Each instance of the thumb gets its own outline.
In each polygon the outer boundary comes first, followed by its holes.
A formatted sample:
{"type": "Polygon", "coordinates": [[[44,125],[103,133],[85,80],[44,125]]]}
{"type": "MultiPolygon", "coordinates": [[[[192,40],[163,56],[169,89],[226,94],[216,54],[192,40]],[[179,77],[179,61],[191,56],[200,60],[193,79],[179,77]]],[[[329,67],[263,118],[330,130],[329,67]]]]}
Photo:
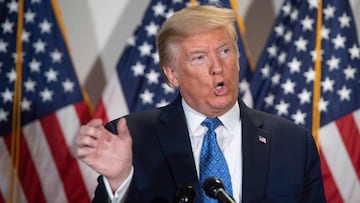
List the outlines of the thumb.
{"type": "Polygon", "coordinates": [[[130,136],[130,135],[127,124],[126,120],[123,116],[123,118],[121,118],[117,124],[117,129],[118,135],[122,137],[126,136],[130,136]]]}

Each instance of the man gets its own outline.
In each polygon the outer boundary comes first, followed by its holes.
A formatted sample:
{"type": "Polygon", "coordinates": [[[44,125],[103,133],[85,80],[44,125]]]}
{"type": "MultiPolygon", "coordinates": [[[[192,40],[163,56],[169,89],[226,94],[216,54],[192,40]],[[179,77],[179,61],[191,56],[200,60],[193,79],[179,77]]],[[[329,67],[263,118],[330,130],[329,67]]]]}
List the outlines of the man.
{"type": "Polygon", "coordinates": [[[218,8],[211,6],[192,6],[177,12],[165,22],[158,34],[157,43],[162,71],[168,84],[179,89],[180,95],[170,104],[161,108],[131,114],[111,122],[104,127],[100,120],[94,120],[81,127],[77,140],[77,157],[101,174],[93,202],[155,202],[172,202],[177,189],[183,184],[189,184],[195,187],[195,202],[209,202],[202,189],[204,168],[202,159],[205,140],[209,132],[216,136],[222,156],[226,159],[226,164],[218,164],[219,168],[225,165],[227,175],[230,175],[229,186],[225,190],[230,191],[236,202],[325,202],[318,152],[313,139],[308,131],[286,120],[248,108],[239,98],[238,93],[239,70],[238,59],[237,37],[233,24],[236,18],[236,13],[229,9],[218,8]],[[210,132],[210,128],[203,125],[205,118],[218,118],[221,125],[210,132]]]}

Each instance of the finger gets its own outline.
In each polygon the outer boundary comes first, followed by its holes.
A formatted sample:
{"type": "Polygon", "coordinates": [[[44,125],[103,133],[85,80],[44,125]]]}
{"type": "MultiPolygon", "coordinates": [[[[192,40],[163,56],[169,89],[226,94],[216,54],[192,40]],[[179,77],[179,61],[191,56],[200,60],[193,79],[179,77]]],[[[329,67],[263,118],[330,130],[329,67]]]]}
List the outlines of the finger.
{"type": "Polygon", "coordinates": [[[101,127],[103,124],[102,119],[98,119],[100,118],[96,119],[93,119],[87,123],[87,126],[93,127],[98,128],[96,127],[101,127]]]}
{"type": "Polygon", "coordinates": [[[88,136],[78,136],[76,140],[76,145],[79,147],[96,147],[98,139],[94,138],[96,137],[88,136]]]}
{"type": "Polygon", "coordinates": [[[96,139],[100,136],[98,135],[102,132],[98,129],[100,128],[91,127],[87,125],[83,125],[85,126],[81,126],[79,132],[79,136],[77,137],[91,137],[95,139],[96,139]]]}
{"type": "Polygon", "coordinates": [[[85,161],[86,157],[90,156],[90,154],[92,154],[94,150],[93,148],[85,147],[78,147],[77,149],[76,147],[75,153],[75,157],[76,157],[81,160],[85,162],[84,159],[85,161]]]}
{"type": "Polygon", "coordinates": [[[129,131],[127,125],[126,119],[125,118],[121,118],[117,124],[117,130],[119,135],[129,135],[129,131]]]}

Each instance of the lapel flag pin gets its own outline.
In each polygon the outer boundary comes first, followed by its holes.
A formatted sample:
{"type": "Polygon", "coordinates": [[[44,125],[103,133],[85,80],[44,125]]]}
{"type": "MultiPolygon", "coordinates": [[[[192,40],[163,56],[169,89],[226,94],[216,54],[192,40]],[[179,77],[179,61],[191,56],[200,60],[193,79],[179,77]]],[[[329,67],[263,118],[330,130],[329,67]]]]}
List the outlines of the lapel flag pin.
{"type": "Polygon", "coordinates": [[[267,141],[266,138],[260,135],[258,135],[258,138],[260,142],[266,144],[267,141]]]}

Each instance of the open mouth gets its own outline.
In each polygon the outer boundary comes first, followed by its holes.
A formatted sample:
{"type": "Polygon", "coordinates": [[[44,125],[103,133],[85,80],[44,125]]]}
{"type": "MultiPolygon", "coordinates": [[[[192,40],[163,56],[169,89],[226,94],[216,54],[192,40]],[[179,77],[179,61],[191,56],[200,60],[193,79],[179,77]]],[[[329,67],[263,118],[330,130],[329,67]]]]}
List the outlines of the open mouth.
{"type": "Polygon", "coordinates": [[[224,86],[224,82],[218,82],[216,85],[216,89],[220,89],[224,86]]]}

